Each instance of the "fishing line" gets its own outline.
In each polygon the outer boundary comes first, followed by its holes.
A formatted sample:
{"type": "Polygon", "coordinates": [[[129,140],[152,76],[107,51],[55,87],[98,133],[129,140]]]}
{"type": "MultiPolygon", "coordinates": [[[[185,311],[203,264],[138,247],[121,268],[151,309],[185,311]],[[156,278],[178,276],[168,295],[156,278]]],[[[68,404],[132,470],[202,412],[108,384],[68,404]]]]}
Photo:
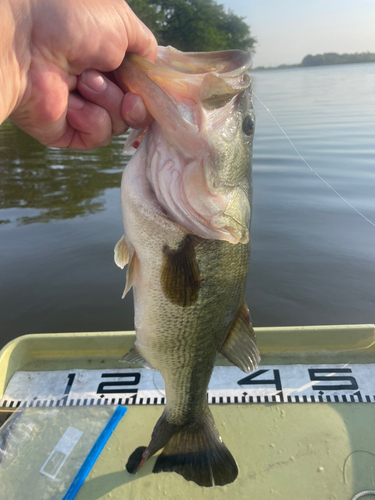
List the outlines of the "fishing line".
{"type": "Polygon", "coordinates": [[[253,92],[252,93],[262,105],[270,115],[289,142],[301,160],[303,161],[313,174],[314,174],[343,201],[359,215],[366,221],[375,227],[375,223],[369,219],[357,209],[347,200],[331,185],[319,174],[313,169],[307,161],[303,158],[290,138],[281,126],[275,117],[269,109],[263,102],[256,94],[257,93],[253,92]]]}

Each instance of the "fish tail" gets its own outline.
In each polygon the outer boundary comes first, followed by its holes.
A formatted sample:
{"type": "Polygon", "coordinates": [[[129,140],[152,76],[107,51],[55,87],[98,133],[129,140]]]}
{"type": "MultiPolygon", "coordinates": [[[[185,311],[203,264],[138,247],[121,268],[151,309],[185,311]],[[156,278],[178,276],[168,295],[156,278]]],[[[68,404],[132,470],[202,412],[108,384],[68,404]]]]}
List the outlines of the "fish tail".
{"type": "Polygon", "coordinates": [[[223,485],[233,482],[238,474],[238,469],[234,458],[223,442],[216,428],[213,417],[208,407],[207,407],[203,417],[197,421],[178,428],[168,423],[167,419],[163,413],[155,428],[152,439],[148,448],[138,448],[130,457],[127,466],[128,472],[136,472],[149,457],[163,446],[160,446],[167,437],[167,433],[173,431],[173,436],[169,434],[169,438],[155,464],[153,473],[166,472],[175,472],[181,475],[187,480],[192,481],[201,486],[208,487],[216,485],[223,485]],[[155,437],[159,433],[159,438],[155,437]]]}

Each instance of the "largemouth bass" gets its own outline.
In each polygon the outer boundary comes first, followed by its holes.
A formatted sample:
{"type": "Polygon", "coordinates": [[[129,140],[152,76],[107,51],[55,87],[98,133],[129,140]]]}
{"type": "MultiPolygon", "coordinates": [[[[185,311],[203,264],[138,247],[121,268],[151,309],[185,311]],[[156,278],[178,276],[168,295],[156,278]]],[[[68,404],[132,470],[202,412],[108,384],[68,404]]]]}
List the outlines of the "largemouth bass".
{"type": "Polygon", "coordinates": [[[234,481],[238,473],[236,462],[219,435],[207,403],[207,389],[217,354],[221,354],[248,374],[257,366],[259,355],[244,295],[250,252],[250,222],[252,194],[250,169],[254,126],[248,69],[250,65],[250,55],[239,50],[209,53],[182,53],[170,47],[160,47],[154,65],[135,55],[127,55],[117,72],[116,78],[123,89],[141,95],[154,120],[146,132],[137,132],[128,138],[128,146],[140,144],[134,156],[125,169],[122,180],[121,195],[125,234],[115,247],[115,261],[121,268],[128,264],[125,294],[132,286],[134,291],[136,343],[125,357],[126,361],[139,363],[159,370],[163,376],[166,394],[166,407],[155,427],[148,447],[139,447],[131,456],[127,466],[128,472],[136,472],[149,457],[163,449],[155,464],[153,472],[174,471],[202,486],[223,485],[234,481]]]}

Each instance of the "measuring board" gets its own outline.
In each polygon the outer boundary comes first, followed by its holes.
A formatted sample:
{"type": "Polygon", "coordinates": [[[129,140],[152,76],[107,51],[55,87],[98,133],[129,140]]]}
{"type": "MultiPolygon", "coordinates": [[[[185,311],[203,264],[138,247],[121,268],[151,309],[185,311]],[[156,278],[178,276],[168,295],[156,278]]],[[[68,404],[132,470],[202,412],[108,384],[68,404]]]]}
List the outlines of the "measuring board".
{"type": "MultiPolygon", "coordinates": [[[[293,364],[295,365],[262,366],[247,376],[236,367],[219,366],[214,368],[207,394],[209,404],[270,403],[375,403],[375,364],[337,365],[311,365],[293,364]]],[[[12,377],[0,402],[2,408],[28,407],[100,405],[110,404],[131,405],[155,405],[166,404],[163,380],[159,371],[143,369],[71,370],[49,371],[18,371],[12,377]]]]}

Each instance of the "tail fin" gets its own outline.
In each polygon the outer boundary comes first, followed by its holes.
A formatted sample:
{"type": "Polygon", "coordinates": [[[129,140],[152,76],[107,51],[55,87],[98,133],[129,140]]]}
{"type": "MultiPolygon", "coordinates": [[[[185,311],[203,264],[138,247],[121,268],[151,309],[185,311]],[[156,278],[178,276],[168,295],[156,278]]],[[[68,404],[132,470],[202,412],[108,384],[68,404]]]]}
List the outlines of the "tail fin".
{"type": "Polygon", "coordinates": [[[186,426],[173,436],[164,448],[162,453],[158,458],[154,467],[153,472],[172,471],[176,472],[183,476],[186,480],[193,481],[201,486],[209,487],[215,485],[224,485],[233,482],[236,478],[238,474],[238,469],[234,458],[223,442],[216,428],[211,412],[207,409],[203,419],[196,423],[186,426]]]}
{"type": "MultiPolygon", "coordinates": [[[[177,430],[174,426],[174,432],[166,444],[154,467],[153,472],[175,472],[183,476],[186,480],[193,481],[200,486],[209,487],[215,485],[223,485],[233,482],[239,473],[235,460],[223,442],[216,428],[213,417],[208,407],[203,418],[197,422],[188,424],[177,430]]],[[[173,430],[163,414],[155,428],[151,442],[147,449],[139,448],[132,454],[127,465],[128,472],[136,472],[148,457],[155,453],[157,447],[155,442],[156,435],[160,432],[165,435],[163,427],[173,430]]]]}

